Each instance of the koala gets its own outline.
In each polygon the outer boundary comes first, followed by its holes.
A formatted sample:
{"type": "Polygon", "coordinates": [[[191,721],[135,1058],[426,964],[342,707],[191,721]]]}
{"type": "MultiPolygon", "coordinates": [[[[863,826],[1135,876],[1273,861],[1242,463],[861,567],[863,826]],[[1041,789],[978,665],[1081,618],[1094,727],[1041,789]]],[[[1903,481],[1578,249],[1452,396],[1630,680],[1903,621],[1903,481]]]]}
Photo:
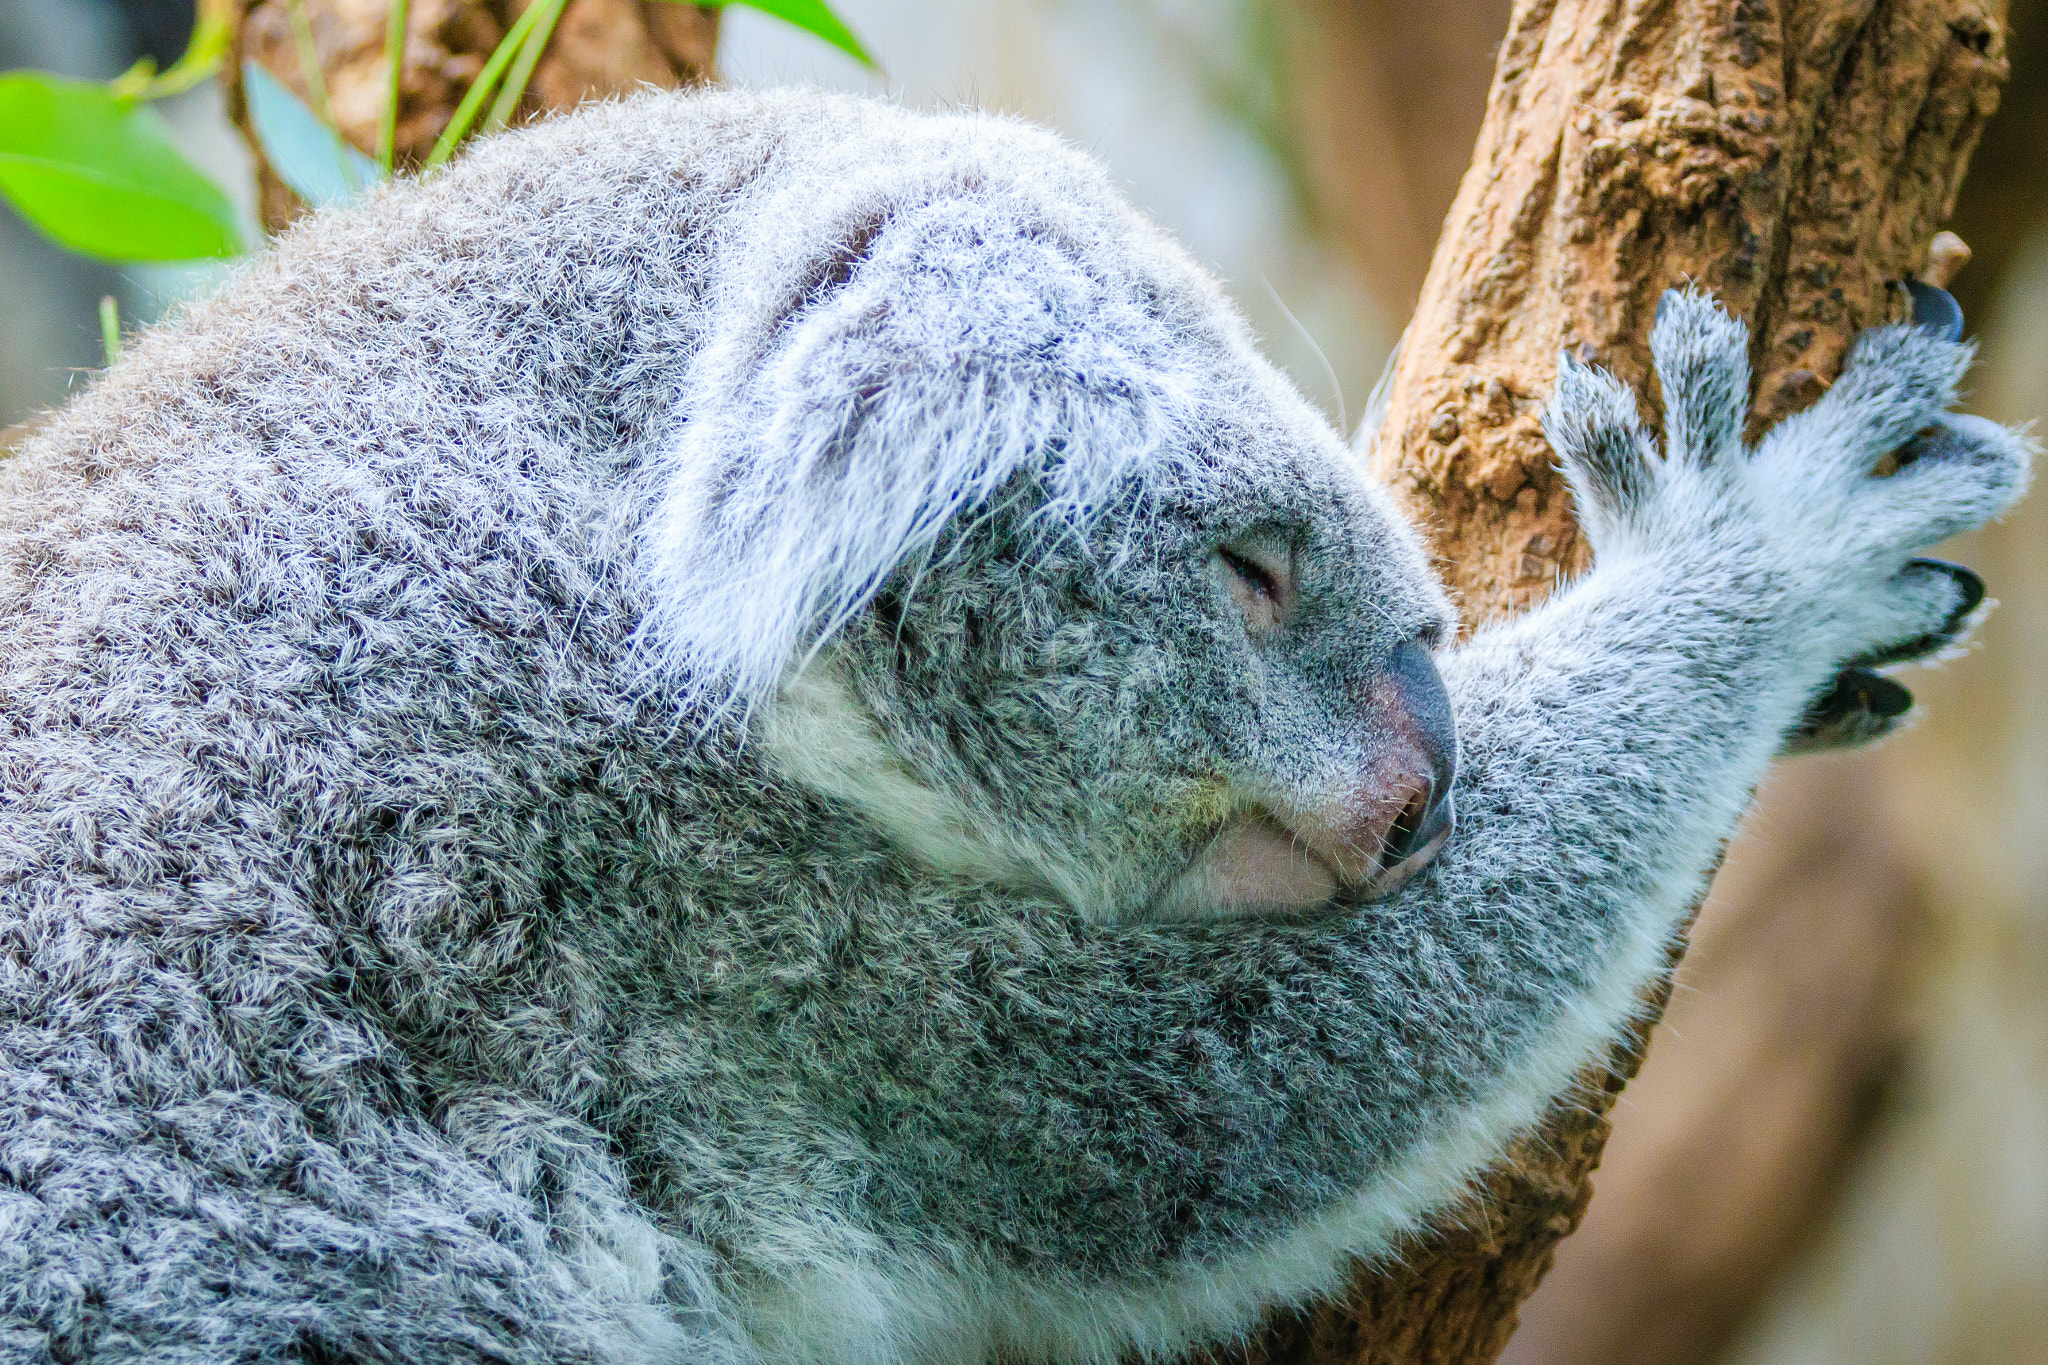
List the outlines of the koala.
{"type": "Polygon", "coordinates": [[[0,1357],[23,1362],[691,1362],[703,1365],[971,1365],[995,1356],[1078,1365],[1232,1339],[1270,1307],[1313,1298],[1443,1210],[1631,1019],[1761,774],[1786,745],[1887,729],[1904,693],[1876,671],[1959,639],[1983,589],[1916,550],[1996,516],[2022,493],[2031,449],[2021,434],[1947,411],[1971,354],[1948,327],[1867,332],[1827,396],[1746,448],[1747,333],[1700,293],[1669,294],[1651,332],[1669,443],[1660,455],[1626,386],[1568,355],[1546,418],[1597,562],[1538,609],[1462,640],[1421,545],[1339,435],[1268,362],[1210,275],[1132,209],[1091,159],[1022,122],[806,93],[643,94],[486,141],[443,173],[307,219],[217,292],[144,336],[0,471],[0,1357]]]}

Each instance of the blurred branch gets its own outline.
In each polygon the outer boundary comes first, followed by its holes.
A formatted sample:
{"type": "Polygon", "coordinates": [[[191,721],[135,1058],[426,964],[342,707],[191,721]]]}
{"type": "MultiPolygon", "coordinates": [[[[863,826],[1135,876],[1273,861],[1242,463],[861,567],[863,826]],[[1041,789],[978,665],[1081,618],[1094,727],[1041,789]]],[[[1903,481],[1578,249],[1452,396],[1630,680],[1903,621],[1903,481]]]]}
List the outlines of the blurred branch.
{"type": "Polygon", "coordinates": [[[1757,797],[1766,818],[1739,839],[1695,925],[1668,1012],[1603,1155],[1595,1199],[1581,1228],[1559,1248],[1556,1267],[1528,1304],[1504,1358],[1513,1365],[1576,1365],[1585,1361],[1624,1360],[1633,1365],[1706,1365],[1717,1360],[1835,1204],[1853,1155],[1872,1133],[1911,1046],[1911,1001],[1927,948],[1929,908],[1915,861],[1888,817],[1884,752],[1864,751],[1787,763],[1757,797]]]}
{"type": "Polygon", "coordinates": [[[1972,160],[1973,172],[1955,204],[1954,227],[1972,248],[1974,262],[1952,287],[1969,317],[1986,318],[2026,240],[2048,214],[2048,88],[2048,0],[2010,0],[2007,54],[2011,69],[1997,118],[1993,120],[1972,160]]]}
{"type": "Polygon", "coordinates": [[[152,100],[182,93],[217,73],[228,44],[234,0],[200,0],[196,6],[194,27],[182,56],[169,68],[158,74],[154,57],[144,57],[112,83],[116,94],[127,99],[152,100]]]}
{"type": "MultiPolygon", "coordinates": [[[[326,103],[338,132],[359,151],[376,152],[387,115],[392,163],[403,170],[423,164],[511,26],[531,7],[525,0],[416,0],[395,9],[345,0],[233,0],[230,59],[222,75],[229,88],[231,112],[257,154],[261,213],[266,227],[276,230],[306,209],[270,166],[252,132],[240,76],[242,61],[253,60],[309,105],[326,103]],[[387,62],[387,24],[395,11],[404,17],[402,59],[395,67],[387,62]],[[323,90],[317,90],[302,55],[309,43],[323,90]]],[[[660,0],[567,0],[525,83],[505,112],[514,120],[651,85],[673,87],[711,79],[718,28],[717,9],[660,0]]]]}

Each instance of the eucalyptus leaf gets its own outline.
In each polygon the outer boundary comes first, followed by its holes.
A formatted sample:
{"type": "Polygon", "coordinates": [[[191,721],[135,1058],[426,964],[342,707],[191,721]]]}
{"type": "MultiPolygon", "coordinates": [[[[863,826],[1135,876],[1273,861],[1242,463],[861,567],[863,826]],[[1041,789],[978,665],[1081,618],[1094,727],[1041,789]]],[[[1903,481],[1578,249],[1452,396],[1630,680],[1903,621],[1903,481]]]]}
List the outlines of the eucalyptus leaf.
{"type": "MultiPolygon", "coordinates": [[[[741,4],[783,20],[820,38],[850,55],[863,65],[871,68],[876,65],[854,34],[830,7],[821,0],[710,0],[713,8],[723,8],[733,4],[741,4]]],[[[705,0],[689,0],[700,4],[705,0]]]]}
{"type": "Polygon", "coordinates": [[[101,84],[76,81],[42,72],[11,72],[0,76],[0,191],[25,218],[62,245],[82,253],[115,260],[188,260],[236,254],[244,247],[231,203],[221,189],[177,150],[161,115],[101,84]]]}
{"type": "Polygon", "coordinates": [[[250,120],[267,160],[282,180],[307,203],[317,206],[342,202],[384,178],[375,161],[350,146],[291,91],[259,64],[245,59],[241,70],[250,120]]]}

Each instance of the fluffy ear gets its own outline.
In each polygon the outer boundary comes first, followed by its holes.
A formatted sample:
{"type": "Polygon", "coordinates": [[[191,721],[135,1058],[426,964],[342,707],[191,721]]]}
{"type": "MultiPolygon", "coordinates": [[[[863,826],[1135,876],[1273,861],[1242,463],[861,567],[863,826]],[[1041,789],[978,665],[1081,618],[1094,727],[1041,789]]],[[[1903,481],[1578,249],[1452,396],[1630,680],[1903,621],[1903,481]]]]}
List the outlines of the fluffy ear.
{"type": "Polygon", "coordinates": [[[662,473],[667,485],[645,528],[639,557],[650,609],[640,639],[700,723],[767,703],[781,680],[869,600],[894,567],[929,556],[947,524],[1024,475],[1021,494],[1039,502],[1048,527],[1081,528],[1162,445],[1175,422],[1172,338],[1142,306],[1142,290],[1118,289],[1087,269],[1051,234],[964,199],[923,205],[893,220],[869,211],[779,287],[744,289],[754,314],[723,329],[695,364],[683,407],[685,424],[662,473]]]}

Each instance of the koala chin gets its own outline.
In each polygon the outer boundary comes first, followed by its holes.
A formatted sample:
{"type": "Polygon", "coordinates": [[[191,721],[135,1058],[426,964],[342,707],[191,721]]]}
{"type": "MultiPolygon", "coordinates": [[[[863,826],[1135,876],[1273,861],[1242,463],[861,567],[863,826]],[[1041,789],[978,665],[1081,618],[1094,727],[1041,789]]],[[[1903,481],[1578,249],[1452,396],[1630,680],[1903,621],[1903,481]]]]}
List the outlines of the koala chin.
{"type": "Polygon", "coordinates": [[[1995,516],[2021,495],[2030,449],[2018,433],[1948,412],[1970,353],[1942,326],[1868,332],[1823,400],[1746,447],[1747,333],[1699,293],[1671,294],[1651,331],[1671,441],[1661,455],[1621,383],[1565,357],[1546,421],[1597,562],[1540,608],[1463,640],[1419,542],[1340,436],[1262,356],[1213,278],[1127,205],[1096,161],[1026,123],[795,91],[638,96],[485,141],[444,172],[308,218],[211,296],[150,331],[0,470],[0,1347],[8,1359],[978,1365],[995,1355],[1081,1365],[1229,1340],[1270,1307],[1319,1295],[1447,1205],[1627,1022],[1760,776],[1782,748],[1880,734],[1906,705],[1881,669],[1946,648],[1975,617],[1982,585],[1916,550],[1995,516]]]}

